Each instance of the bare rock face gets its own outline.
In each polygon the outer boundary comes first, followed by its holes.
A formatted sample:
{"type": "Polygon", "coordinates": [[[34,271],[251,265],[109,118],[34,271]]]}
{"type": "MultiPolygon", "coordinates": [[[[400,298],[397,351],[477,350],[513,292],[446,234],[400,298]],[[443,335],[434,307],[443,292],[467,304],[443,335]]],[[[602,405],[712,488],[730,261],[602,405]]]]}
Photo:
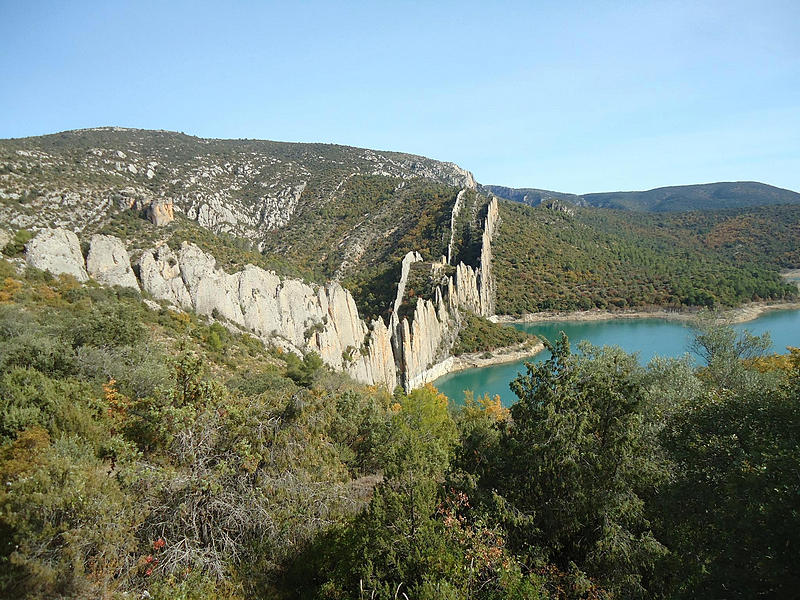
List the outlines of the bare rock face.
{"type": "Polygon", "coordinates": [[[411,321],[404,318],[397,329],[395,346],[400,352],[400,363],[404,387],[408,390],[416,388],[430,381],[426,373],[439,362],[447,358],[454,335],[457,331],[450,317],[450,313],[444,308],[441,295],[437,294],[436,302],[424,299],[418,301],[411,321]]]}
{"type": "Polygon", "coordinates": [[[91,240],[87,260],[87,273],[100,284],[112,286],[117,285],[124,287],[128,287],[139,290],[139,285],[130,263],[130,258],[122,241],[116,237],[103,235],[94,235],[91,240]]]}
{"type": "Polygon", "coordinates": [[[332,369],[345,371],[361,383],[383,385],[392,390],[397,383],[390,331],[380,318],[370,328],[360,317],[353,296],[336,282],[323,286],[312,286],[300,280],[281,279],[276,274],[248,264],[242,271],[230,274],[217,267],[215,258],[193,244],[183,243],[177,256],[166,246],[144,252],[139,263],[142,288],[156,297],[204,315],[213,315],[245,328],[286,348],[298,352],[315,351],[332,369]]]}
{"type": "Polygon", "coordinates": [[[157,226],[163,226],[168,224],[174,220],[174,208],[172,200],[164,199],[156,199],[158,200],[153,200],[147,208],[147,217],[151,222],[157,226]]]}
{"type": "Polygon", "coordinates": [[[166,300],[177,307],[192,308],[192,301],[182,277],[177,257],[167,245],[161,245],[157,249],[145,251],[139,261],[139,274],[143,290],[147,291],[156,298],[166,300]]]}
{"type": "Polygon", "coordinates": [[[416,262],[420,262],[423,260],[419,252],[411,251],[406,254],[401,263],[401,276],[398,285],[395,299],[393,307],[393,313],[397,314],[404,297],[411,265],[416,262]]]}
{"type": "Polygon", "coordinates": [[[0,229],[0,251],[11,241],[12,237],[10,233],[3,229],[0,229]]]}
{"type": "Polygon", "coordinates": [[[307,185],[305,181],[296,185],[282,189],[277,195],[270,197],[266,197],[261,200],[260,219],[264,226],[269,230],[275,229],[286,225],[293,214],[297,206],[301,196],[307,185]]]}
{"type": "Polygon", "coordinates": [[[89,278],[84,265],[84,261],[79,242],[75,233],[61,228],[41,230],[26,246],[26,260],[28,265],[51,273],[55,275],[62,274],[73,275],[78,281],[85,282],[89,278]]]}
{"type": "MultiPolygon", "coordinates": [[[[499,218],[499,208],[497,198],[493,197],[487,206],[487,214],[483,227],[481,251],[479,262],[476,268],[462,263],[457,264],[455,273],[448,283],[447,295],[451,310],[463,308],[482,316],[492,316],[495,311],[496,288],[491,266],[493,256],[491,248],[491,243],[499,218]]],[[[460,209],[456,201],[456,209],[460,209]]]]}

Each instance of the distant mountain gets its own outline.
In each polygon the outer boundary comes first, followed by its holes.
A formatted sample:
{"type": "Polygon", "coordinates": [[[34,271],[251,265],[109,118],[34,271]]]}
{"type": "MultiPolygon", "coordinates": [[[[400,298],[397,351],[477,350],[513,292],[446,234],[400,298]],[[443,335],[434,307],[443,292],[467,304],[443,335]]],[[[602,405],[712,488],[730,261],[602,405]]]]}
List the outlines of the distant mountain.
{"type": "Polygon", "coordinates": [[[486,191],[500,197],[530,205],[536,206],[550,199],[557,199],[570,202],[576,205],[649,212],[670,212],[700,210],[713,210],[771,205],[800,204],[800,193],[757,182],[720,182],[716,183],[666,187],[645,191],[595,193],[576,195],[545,190],[522,188],[518,189],[492,185],[480,186],[486,191]]]}
{"type": "Polygon", "coordinates": [[[482,193],[487,194],[491,193],[498,197],[532,206],[537,206],[548,203],[553,200],[562,200],[580,206],[586,205],[581,196],[572,194],[533,188],[512,188],[504,186],[494,185],[484,185],[480,184],[479,189],[482,193]]]}

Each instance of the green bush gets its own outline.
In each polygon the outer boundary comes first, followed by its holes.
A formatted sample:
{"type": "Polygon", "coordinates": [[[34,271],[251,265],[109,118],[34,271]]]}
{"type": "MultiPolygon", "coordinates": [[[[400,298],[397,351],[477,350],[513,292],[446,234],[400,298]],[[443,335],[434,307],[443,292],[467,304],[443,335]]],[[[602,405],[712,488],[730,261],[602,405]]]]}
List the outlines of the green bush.
{"type": "Polygon", "coordinates": [[[14,257],[21,256],[24,252],[26,244],[32,239],[33,235],[31,232],[25,229],[16,231],[13,237],[2,250],[2,253],[10,257],[14,257]]]}

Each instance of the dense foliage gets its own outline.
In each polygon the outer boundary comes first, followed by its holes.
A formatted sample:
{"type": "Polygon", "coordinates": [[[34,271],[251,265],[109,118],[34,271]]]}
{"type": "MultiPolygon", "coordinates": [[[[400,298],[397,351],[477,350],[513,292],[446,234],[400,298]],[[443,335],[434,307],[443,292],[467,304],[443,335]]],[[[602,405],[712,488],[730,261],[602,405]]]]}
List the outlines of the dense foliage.
{"type": "Polygon", "coordinates": [[[8,598],[153,598],[392,598],[427,599],[774,598],[791,596],[798,588],[800,432],[800,353],[763,358],[764,341],[709,322],[703,325],[694,347],[706,364],[698,370],[687,360],[656,360],[646,367],[618,349],[584,346],[574,353],[565,337],[551,347],[551,359],[520,374],[512,385],[520,400],[508,411],[496,399],[468,397],[457,411],[431,386],[405,394],[361,386],[326,370],[314,354],[301,357],[264,348],[258,340],[187,313],[147,309],[136,292],[85,285],[30,269],[22,275],[0,260],[0,597],[8,598]]]}
{"type": "Polygon", "coordinates": [[[631,307],[731,306],[754,300],[795,298],[798,288],[782,282],[777,269],[800,265],[795,242],[800,222],[800,207],[774,207],[724,212],[648,214],[596,209],[578,209],[574,215],[560,211],[503,203],[499,230],[494,243],[494,268],[497,279],[497,313],[516,314],[546,310],[583,310],[597,308],[615,310],[631,307]]]}
{"type": "Polygon", "coordinates": [[[467,353],[484,352],[490,352],[495,349],[533,341],[536,337],[513,327],[501,325],[490,321],[473,313],[466,313],[451,353],[456,356],[467,353]]]}

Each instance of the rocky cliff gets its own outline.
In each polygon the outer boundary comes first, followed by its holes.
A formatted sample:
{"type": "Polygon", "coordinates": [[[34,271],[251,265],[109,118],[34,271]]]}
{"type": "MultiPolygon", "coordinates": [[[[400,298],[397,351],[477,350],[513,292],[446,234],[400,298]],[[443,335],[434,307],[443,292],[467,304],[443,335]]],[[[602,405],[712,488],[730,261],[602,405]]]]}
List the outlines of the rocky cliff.
{"type": "MultiPolygon", "coordinates": [[[[400,306],[409,299],[405,297],[409,273],[413,264],[423,262],[419,253],[408,253],[404,259],[391,322],[396,360],[402,383],[408,390],[418,387],[439,377],[445,372],[442,366],[449,356],[461,322],[461,311],[465,310],[484,316],[494,315],[495,297],[495,284],[491,270],[491,243],[499,218],[498,199],[492,198],[486,206],[486,216],[482,225],[481,249],[478,264],[473,266],[460,262],[456,265],[450,264],[453,254],[453,237],[448,247],[448,257],[442,257],[441,263],[431,263],[429,279],[435,282],[432,298],[417,298],[411,317],[400,317],[400,306]],[[453,275],[446,275],[446,271],[453,271],[453,275]]],[[[455,223],[459,211],[463,210],[463,193],[459,193],[450,222],[455,223]]]]}
{"type": "Polygon", "coordinates": [[[335,282],[322,286],[314,286],[299,280],[279,278],[276,274],[251,265],[236,273],[228,273],[216,266],[216,259],[192,244],[184,243],[176,254],[166,244],[144,252],[137,263],[139,278],[134,275],[127,252],[121,240],[108,236],[93,235],[85,262],[76,235],[63,229],[41,230],[26,247],[26,259],[29,265],[57,274],[68,274],[81,281],[88,280],[87,272],[101,284],[139,288],[160,300],[165,300],[179,309],[186,309],[232,324],[257,335],[269,343],[299,353],[314,351],[333,369],[346,372],[362,383],[383,385],[392,390],[398,383],[389,330],[381,319],[368,323],[361,319],[351,294],[335,282]]]}
{"type": "Polygon", "coordinates": [[[409,316],[399,317],[406,297],[408,278],[413,265],[423,261],[419,253],[411,252],[403,259],[392,315],[388,326],[381,317],[368,322],[361,318],[353,296],[336,281],[317,286],[297,279],[282,278],[271,272],[250,264],[234,274],[217,267],[215,258],[195,245],[184,242],[176,253],[166,244],[144,251],[137,262],[138,278],[131,266],[128,253],[122,241],[112,236],[95,235],[91,239],[85,260],[76,233],[59,228],[41,230],[26,246],[26,261],[32,266],[85,281],[91,276],[102,284],[124,286],[142,290],[181,309],[187,309],[242,328],[277,346],[300,353],[315,351],[330,368],[346,372],[362,383],[382,385],[391,390],[399,383],[410,390],[429,381],[438,373],[437,366],[447,359],[459,327],[461,309],[489,315],[493,305],[493,282],[491,278],[491,239],[497,220],[496,198],[489,203],[483,227],[483,247],[479,264],[474,267],[461,263],[455,266],[454,275],[446,275],[447,257],[430,267],[438,282],[432,298],[419,298],[409,316]]]}
{"type": "Polygon", "coordinates": [[[204,140],[175,133],[101,128],[19,140],[0,140],[0,224],[12,230],[27,228],[39,232],[27,247],[27,260],[32,266],[100,283],[140,289],[152,297],[250,331],[273,344],[299,352],[317,351],[326,364],[365,383],[412,388],[430,379],[433,368],[447,358],[460,327],[462,310],[488,316],[494,312],[494,285],[491,272],[491,240],[497,218],[496,199],[486,204],[471,174],[455,165],[412,155],[321,144],[293,144],[248,140],[204,140]],[[249,264],[265,258],[260,264],[328,283],[321,286],[249,264]],[[421,287],[409,288],[407,279],[421,275],[426,279],[421,287]],[[85,259],[76,232],[89,248],[85,259]],[[133,269],[129,251],[138,258],[133,269]],[[214,255],[229,266],[221,269],[214,255]]]}

